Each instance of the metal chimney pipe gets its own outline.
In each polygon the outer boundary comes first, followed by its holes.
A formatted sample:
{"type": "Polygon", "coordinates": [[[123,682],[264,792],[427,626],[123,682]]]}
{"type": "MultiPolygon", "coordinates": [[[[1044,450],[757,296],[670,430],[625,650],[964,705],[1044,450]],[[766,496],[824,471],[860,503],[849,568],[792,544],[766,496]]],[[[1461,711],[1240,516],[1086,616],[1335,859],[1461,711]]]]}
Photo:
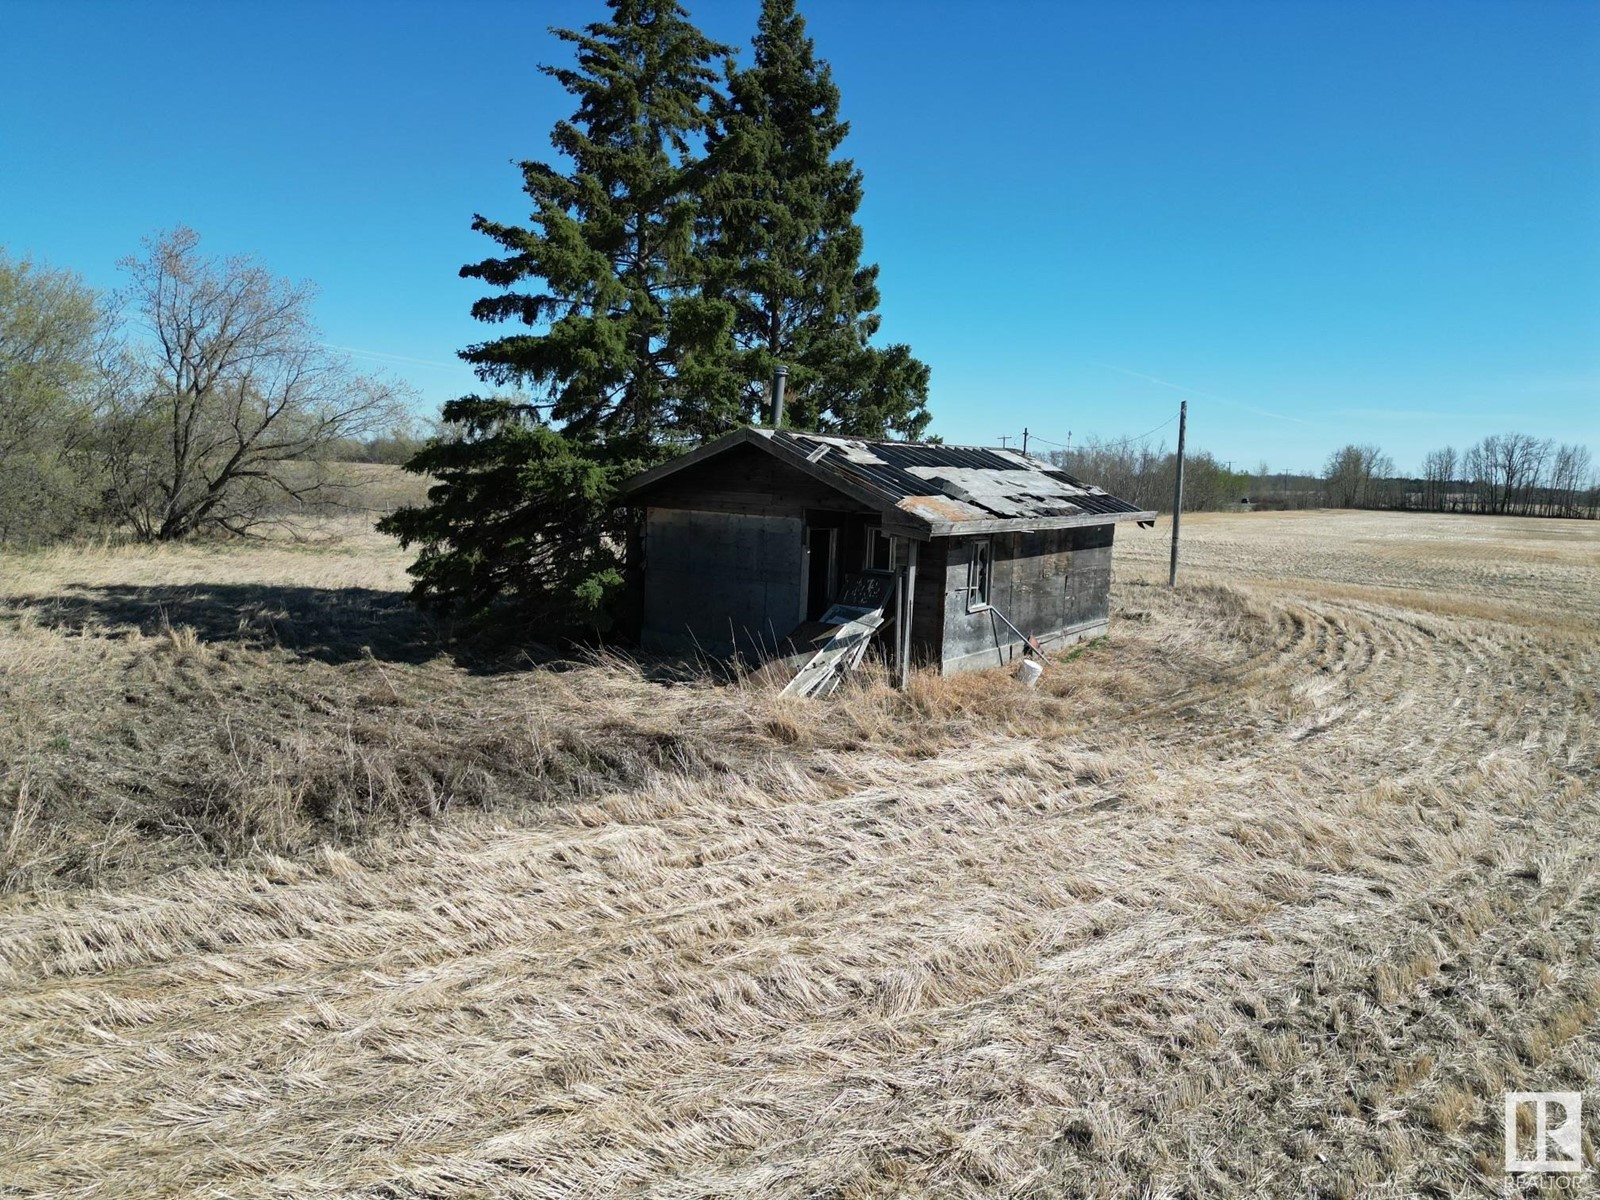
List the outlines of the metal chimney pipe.
{"type": "Polygon", "coordinates": [[[787,366],[779,365],[775,369],[772,387],[772,426],[775,430],[782,428],[784,413],[784,401],[786,381],[789,372],[787,366]]]}

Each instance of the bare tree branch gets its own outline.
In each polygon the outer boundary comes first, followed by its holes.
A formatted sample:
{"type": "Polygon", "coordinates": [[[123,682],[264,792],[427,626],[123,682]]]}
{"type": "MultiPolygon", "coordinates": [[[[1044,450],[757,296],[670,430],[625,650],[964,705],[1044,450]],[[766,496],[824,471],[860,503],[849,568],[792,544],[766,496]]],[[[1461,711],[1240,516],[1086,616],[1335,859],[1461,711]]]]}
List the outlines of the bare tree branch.
{"type": "Polygon", "coordinates": [[[126,299],[151,337],[134,376],[111,401],[103,429],[112,503],[140,537],[167,541],[213,527],[238,534],[261,522],[275,495],[308,505],[331,487],[324,471],[304,472],[336,442],[384,434],[403,417],[403,396],[394,384],[353,372],[348,360],[328,350],[310,316],[313,288],[274,276],[252,257],[207,257],[194,231],[181,228],[146,240],[144,255],[122,262],[130,280],[126,299]]]}

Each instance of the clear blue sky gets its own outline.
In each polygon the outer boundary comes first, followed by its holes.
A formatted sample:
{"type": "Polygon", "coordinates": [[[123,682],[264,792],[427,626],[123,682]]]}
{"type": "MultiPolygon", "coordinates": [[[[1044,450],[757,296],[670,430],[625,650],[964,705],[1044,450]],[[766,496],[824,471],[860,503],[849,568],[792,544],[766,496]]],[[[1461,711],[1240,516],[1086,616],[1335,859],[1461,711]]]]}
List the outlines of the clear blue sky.
{"type": "MultiPolygon", "coordinates": [[[[1408,469],[1432,446],[1510,429],[1589,444],[1600,458],[1600,3],[1547,0],[972,3],[950,0],[800,0],[822,54],[833,63],[853,132],[846,147],[865,171],[867,255],[881,264],[885,337],[908,342],[933,368],[933,430],[951,441],[989,443],[1027,427],[1054,442],[1138,434],[1161,423],[1189,396],[1192,442],[1244,467],[1314,468],[1336,443],[1375,440],[1408,469]]],[[[316,281],[327,339],[416,384],[431,407],[475,384],[453,354],[485,333],[465,312],[479,289],[455,273],[491,248],[468,228],[473,212],[519,221],[528,214],[511,161],[549,154],[548,130],[571,100],[535,68],[564,54],[546,28],[598,19],[601,0],[178,4],[0,0],[6,64],[0,75],[0,243],[114,286],[116,260],[153,229],[186,222],[216,251],[256,251],[279,273],[316,281]]],[[[690,12],[712,37],[744,44],[755,22],[757,0],[689,0],[690,12]]]]}

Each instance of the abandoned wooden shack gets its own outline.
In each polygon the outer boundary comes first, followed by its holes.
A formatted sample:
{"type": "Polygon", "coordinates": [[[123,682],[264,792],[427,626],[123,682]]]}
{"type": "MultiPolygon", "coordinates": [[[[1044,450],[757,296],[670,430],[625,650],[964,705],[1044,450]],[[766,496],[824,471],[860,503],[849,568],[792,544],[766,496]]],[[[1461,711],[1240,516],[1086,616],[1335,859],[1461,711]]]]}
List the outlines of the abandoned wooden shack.
{"type": "Polygon", "coordinates": [[[856,660],[865,640],[877,631],[901,676],[911,666],[935,667],[945,673],[1005,665],[1030,649],[1047,650],[1106,631],[1110,605],[1110,554],[1117,522],[1154,522],[1155,515],[1017,451],[903,442],[872,442],[770,429],[742,429],[624,482],[621,501],[645,509],[642,642],[647,650],[756,658],[790,658],[799,666],[849,622],[856,660]]]}
{"type": "Polygon", "coordinates": [[[757,658],[795,656],[797,666],[846,622],[857,620],[863,640],[875,630],[902,676],[909,666],[931,666],[945,673],[1004,665],[1033,647],[1049,649],[1106,631],[1113,536],[1118,521],[1152,522],[1156,516],[1017,451],[820,436],[779,429],[745,428],[628,480],[621,499],[644,510],[642,644],[654,651],[757,658]]]}

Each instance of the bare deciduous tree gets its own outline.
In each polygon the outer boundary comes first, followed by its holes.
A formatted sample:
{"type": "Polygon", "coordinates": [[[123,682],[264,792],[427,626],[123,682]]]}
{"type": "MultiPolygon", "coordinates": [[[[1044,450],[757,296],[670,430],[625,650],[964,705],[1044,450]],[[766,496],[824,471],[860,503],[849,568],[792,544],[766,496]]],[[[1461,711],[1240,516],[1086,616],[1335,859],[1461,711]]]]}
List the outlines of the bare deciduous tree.
{"type": "Polygon", "coordinates": [[[1591,475],[1591,455],[1587,447],[1577,444],[1563,444],[1555,449],[1550,484],[1555,515],[1566,516],[1582,515],[1584,494],[1591,475]]]}
{"type": "Polygon", "coordinates": [[[1453,447],[1447,446],[1429,452],[1423,460],[1424,507],[1432,511],[1443,511],[1448,507],[1454,509],[1454,504],[1451,500],[1451,485],[1455,478],[1457,455],[1453,447]]]}
{"type": "Polygon", "coordinates": [[[1324,469],[1324,476],[1330,503],[1336,507],[1351,508],[1365,505],[1372,501],[1369,492],[1375,480],[1385,479],[1393,474],[1393,460],[1376,446],[1350,444],[1332,452],[1324,469]]]}
{"type": "Polygon", "coordinates": [[[337,443],[385,432],[402,411],[394,386],[353,372],[347,360],[326,348],[310,316],[313,289],[275,276],[254,257],[206,257],[193,230],[181,228],[145,240],[145,255],[122,261],[131,281],[124,298],[145,335],[131,343],[129,381],[109,402],[101,427],[112,509],[143,539],[170,540],[210,528],[244,533],[281,511],[325,500],[336,485],[325,465],[326,451],[337,443]]]}

